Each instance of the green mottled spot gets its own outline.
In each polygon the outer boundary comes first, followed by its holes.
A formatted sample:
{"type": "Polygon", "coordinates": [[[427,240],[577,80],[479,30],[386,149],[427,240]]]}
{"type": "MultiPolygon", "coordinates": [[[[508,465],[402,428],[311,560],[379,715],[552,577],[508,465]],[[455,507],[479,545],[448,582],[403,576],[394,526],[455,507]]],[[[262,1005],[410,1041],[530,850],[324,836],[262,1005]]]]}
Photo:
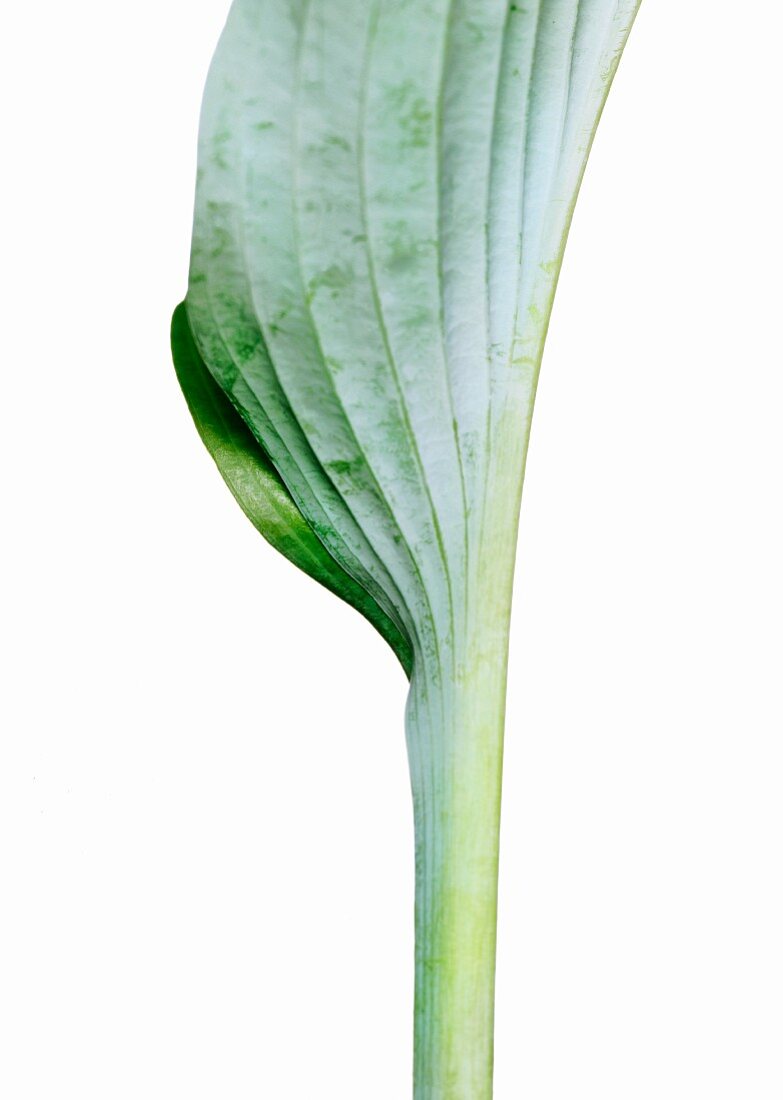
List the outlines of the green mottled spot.
{"type": "Polygon", "coordinates": [[[389,89],[387,97],[389,101],[391,110],[397,117],[398,124],[403,133],[403,139],[401,143],[403,147],[423,147],[427,145],[434,131],[432,112],[426,99],[418,93],[414,84],[410,81],[406,81],[389,89]]]}
{"type": "Polygon", "coordinates": [[[324,145],[328,147],[335,147],[341,149],[346,152],[351,152],[351,145],[344,137],[338,134],[331,135],[328,135],[324,140],[324,145]]]}
{"type": "Polygon", "coordinates": [[[334,460],[325,464],[328,471],[338,476],[350,478],[359,475],[364,475],[365,471],[365,464],[363,458],[357,458],[349,460],[334,460]]]}
{"type": "Polygon", "coordinates": [[[312,301],[319,290],[324,289],[332,291],[331,298],[338,298],[338,292],[352,285],[355,279],[354,271],[350,266],[333,264],[313,277],[308,284],[308,300],[312,301]]]}
{"type": "Polygon", "coordinates": [[[429,238],[418,238],[412,234],[406,222],[401,219],[386,223],[384,237],[387,252],[386,263],[390,271],[403,274],[412,267],[421,255],[436,248],[438,242],[429,238]]]}

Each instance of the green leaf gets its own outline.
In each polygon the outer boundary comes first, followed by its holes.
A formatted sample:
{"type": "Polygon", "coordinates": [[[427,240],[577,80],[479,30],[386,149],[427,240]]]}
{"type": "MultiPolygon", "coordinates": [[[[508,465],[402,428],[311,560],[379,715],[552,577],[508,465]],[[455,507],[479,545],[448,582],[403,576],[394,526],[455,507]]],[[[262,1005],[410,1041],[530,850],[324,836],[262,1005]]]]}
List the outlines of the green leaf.
{"type": "Polygon", "coordinates": [[[595,127],[635,12],[635,0],[235,0],[211,68],[202,111],[188,311],[193,333],[207,367],[261,443],[298,506],[338,563],[407,634],[427,676],[460,663],[479,576],[491,559],[504,559],[515,536],[527,441],[545,333],[570,218],[595,127]]]}
{"type": "Polygon", "coordinates": [[[209,76],[202,109],[194,226],[187,305],[192,332],[207,370],[258,440],[296,507],[336,562],[410,640],[413,664],[406,720],[417,846],[415,1100],[489,1100],[491,1095],[498,840],[508,633],[520,502],[535,394],[552,303],[576,196],[601,112],[639,2],[630,0],[234,0],[209,76]]]}
{"type": "Polygon", "coordinates": [[[188,320],[186,306],[182,302],[172,317],[171,338],[174,363],[178,379],[197,429],[224,480],[247,517],[270,544],[302,570],[352,606],[368,619],[392,647],[408,675],[413,657],[407,639],[369,594],[344,571],[330,555],[302,515],[263,449],[206,368],[195,344],[188,320]]]}

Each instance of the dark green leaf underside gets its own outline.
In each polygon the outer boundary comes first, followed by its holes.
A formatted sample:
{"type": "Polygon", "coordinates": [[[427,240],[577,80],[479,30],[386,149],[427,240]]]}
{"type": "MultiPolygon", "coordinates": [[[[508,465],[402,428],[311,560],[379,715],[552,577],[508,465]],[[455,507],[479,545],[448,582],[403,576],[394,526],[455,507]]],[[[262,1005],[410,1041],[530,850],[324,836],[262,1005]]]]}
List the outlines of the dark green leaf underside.
{"type": "Polygon", "coordinates": [[[298,567],[353,607],[372,623],[393,649],[409,676],[412,663],[411,648],[407,640],[369,594],[337,564],[301,514],[276,470],[261,446],[210,374],[199,353],[191,332],[185,304],[181,303],[172,317],[171,338],[173,359],[178,379],[197,429],[225,482],[247,517],[270,544],[298,567]]]}

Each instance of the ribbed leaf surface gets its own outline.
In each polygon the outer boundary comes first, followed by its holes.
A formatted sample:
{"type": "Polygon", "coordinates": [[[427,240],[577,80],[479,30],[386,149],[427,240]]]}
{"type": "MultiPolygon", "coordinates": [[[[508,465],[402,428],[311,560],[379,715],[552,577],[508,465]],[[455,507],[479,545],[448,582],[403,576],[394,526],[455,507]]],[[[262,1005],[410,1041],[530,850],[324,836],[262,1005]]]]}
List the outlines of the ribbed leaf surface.
{"type": "Polygon", "coordinates": [[[515,523],[527,434],[545,331],[571,212],[598,116],[638,4],[633,0],[235,0],[210,73],[203,109],[188,316],[200,353],[213,377],[241,413],[300,511],[335,562],[410,639],[421,656],[460,650],[473,580],[491,558],[493,531],[515,523]]]}
{"type": "Polygon", "coordinates": [[[224,480],[247,517],[271,545],[301,569],[362,613],[391,645],[407,673],[412,669],[412,655],[409,641],[362,587],[340,568],[300,512],[262,447],[204,365],[192,336],[183,302],[175,311],[172,321],[171,343],[177,376],[201,439],[214,460],[224,480]]]}

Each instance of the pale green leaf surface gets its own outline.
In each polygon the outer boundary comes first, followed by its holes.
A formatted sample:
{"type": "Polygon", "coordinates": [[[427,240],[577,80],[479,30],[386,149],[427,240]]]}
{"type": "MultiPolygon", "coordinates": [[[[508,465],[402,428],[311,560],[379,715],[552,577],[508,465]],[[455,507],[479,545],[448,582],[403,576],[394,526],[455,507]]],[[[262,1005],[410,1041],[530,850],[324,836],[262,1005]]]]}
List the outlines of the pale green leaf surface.
{"type": "Polygon", "coordinates": [[[408,630],[422,656],[457,652],[469,613],[469,590],[492,530],[503,521],[513,526],[535,386],[548,315],[570,215],[595,124],[637,6],[634,0],[450,0],[295,0],[235,0],[210,73],[203,110],[188,314],[205,363],[248,422],[301,509],[338,563],[408,630]]]}

